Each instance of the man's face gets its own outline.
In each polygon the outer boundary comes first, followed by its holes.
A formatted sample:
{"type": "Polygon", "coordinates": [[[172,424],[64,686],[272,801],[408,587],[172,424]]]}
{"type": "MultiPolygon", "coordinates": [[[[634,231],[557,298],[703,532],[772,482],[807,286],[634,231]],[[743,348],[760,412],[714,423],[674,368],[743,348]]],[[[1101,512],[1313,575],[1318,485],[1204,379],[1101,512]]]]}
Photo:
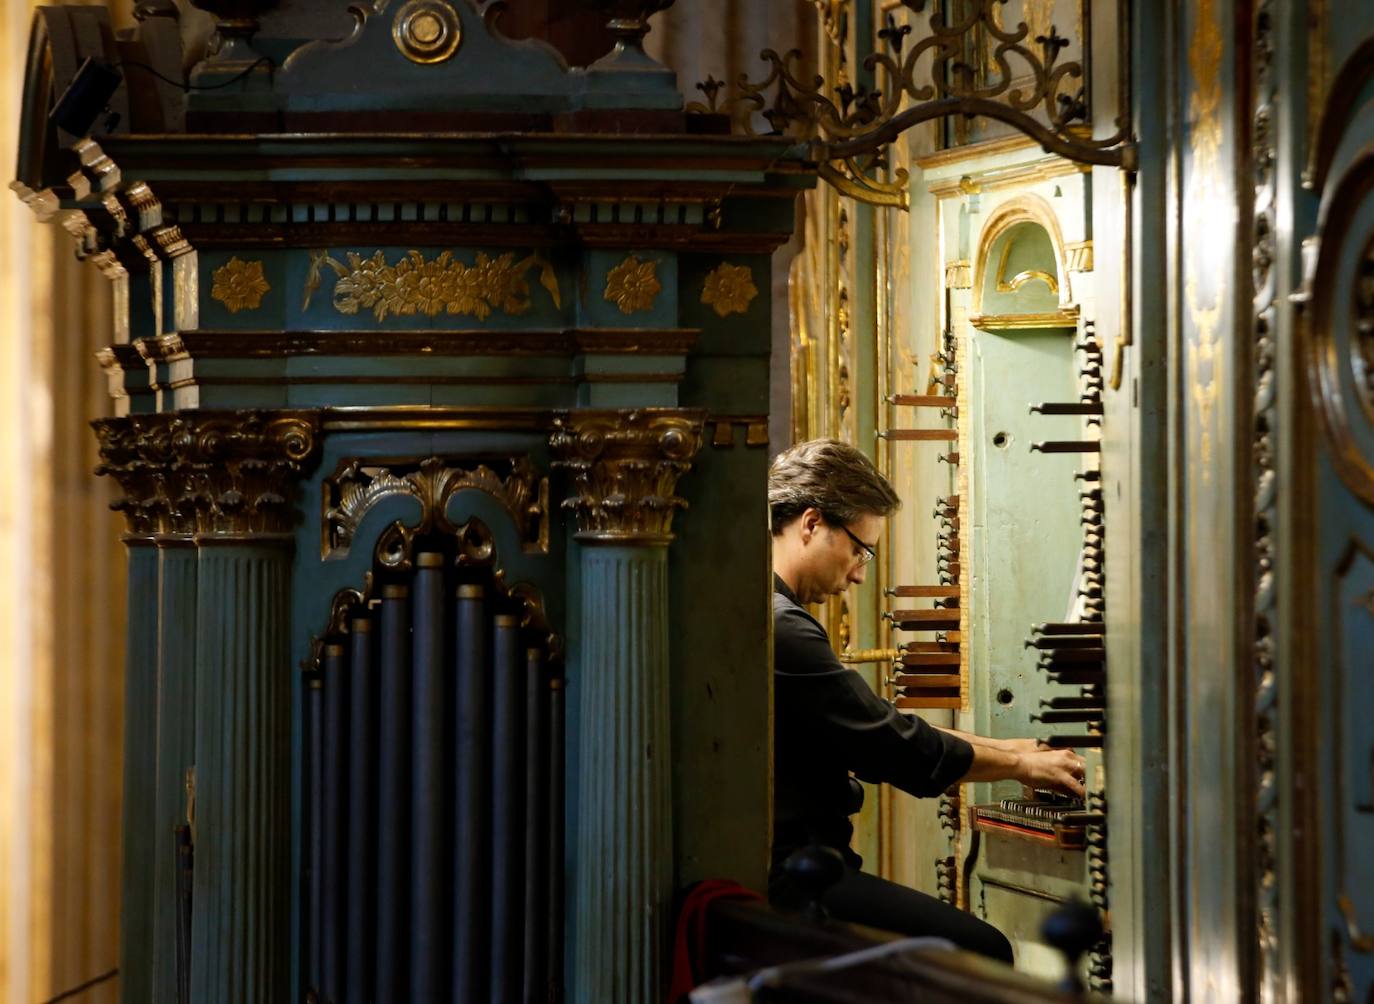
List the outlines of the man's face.
{"type": "Polygon", "coordinates": [[[821,520],[816,523],[811,543],[813,551],[809,577],[818,595],[809,601],[816,602],[829,596],[842,593],[852,584],[860,584],[865,580],[867,565],[865,547],[875,549],[883,527],[883,518],[874,514],[865,514],[844,527],[821,520]]]}

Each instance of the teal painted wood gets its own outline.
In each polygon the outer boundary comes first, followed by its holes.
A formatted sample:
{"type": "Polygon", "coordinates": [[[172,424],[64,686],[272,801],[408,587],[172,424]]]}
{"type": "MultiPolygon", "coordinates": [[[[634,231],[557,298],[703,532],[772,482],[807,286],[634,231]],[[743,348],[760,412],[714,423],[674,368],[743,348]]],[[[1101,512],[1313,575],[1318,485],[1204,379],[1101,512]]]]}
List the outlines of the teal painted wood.
{"type": "Polygon", "coordinates": [[[569,999],[575,1004],[636,1004],[661,999],[673,881],[670,754],[667,549],[613,545],[594,545],[581,548],[581,593],[585,600],[580,639],[580,676],[571,683],[580,690],[579,800],[576,852],[574,960],[569,999]]]}
{"type": "Polygon", "coordinates": [[[158,539],[159,577],[157,627],[157,655],[158,677],[156,742],[157,764],[155,776],[154,887],[152,909],[152,1001],[174,1001],[177,985],[176,951],[177,919],[175,844],[176,828],[187,820],[186,772],[194,762],[194,711],[196,639],[197,550],[188,538],[169,537],[158,539]]]}
{"type": "Polygon", "coordinates": [[[678,491],[689,503],[686,517],[675,520],[669,563],[670,613],[674,822],[673,845],[678,888],[703,879],[727,877],[756,889],[765,889],[769,852],[771,737],[771,574],[766,500],[762,490],[767,478],[768,455],[765,447],[744,447],[744,430],[736,429],[736,444],[727,450],[705,445],[695,456],[691,473],[678,481],[678,491]],[[703,806],[703,792],[709,792],[709,806],[703,806]]]}
{"type": "Polygon", "coordinates": [[[151,910],[154,877],[153,834],[154,806],[151,787],[145,783],[155,769],[157,750],[155,738],[157,683],[157,636],[158,554],[150,538],[126,538],[128,564],[124,744],[123,841],[120,963],[122,1000],[133,1002],[151,1000],[152,953],[151,910]]]}
{"type": "Polygon", "coordinates": [[[191,997],[198,1004],[274,1004],[288,999],[290,841],[282,838],[289,832],[290,672],[288,647],[290,551],[270,538],[262,541],[208,541],[200,547],[198,566],[195,713],[196,758],[194,904],[191,956],[191,997]]]}
{"type": "MultiPolygon", "coordinates": [[[[1122,288],[1125,255],[1111,253],[1109,235],[1120,230],[1124,206],[1130,206],[1134,228],[1129,236],[1131,315],[1125,319],[1136,345],[1124,353],[1121,390],[1105,393],[1103,469],[1108,537],[1107,594],[1110,700],[1106,757],[1109,798],[1109,849],[1115,991],[1121,998],[1142,1003],[1172,1001],[1176,851],[1172,840],[1170,792],[1177,778],[1168,758],[1172,731],[1169,530],[1171,491],[1169,468],[1174,312],[1162,308],[1159,278],[1171,269],[1167,239],[1172,213],[1169,90],[1177,11],[1168,4],[1159,9],[1136,4],[1129,10],[1133,87],[1132,128],[1138,138],[1142,168],[1128,190],[1123,173],[1104,168],[1093,169],[1093,227],[1099,243],[1094,257],[1098,293],[1122,288]]],[[[1123,332],[1122,310],[1099,309],[1096,328],[1102,345],[1111,347],[1123,332]]],[[[1096,60],[1094,97],[1111,93],[1108,60],[1096,60]]],[[[1115,13],[1093,11],[1096,37],[1113,37],[1115,13]]],[[[1099,124],[1109,121],[1114,110],[1105,101],[1097,110],[1099,124]]]]}

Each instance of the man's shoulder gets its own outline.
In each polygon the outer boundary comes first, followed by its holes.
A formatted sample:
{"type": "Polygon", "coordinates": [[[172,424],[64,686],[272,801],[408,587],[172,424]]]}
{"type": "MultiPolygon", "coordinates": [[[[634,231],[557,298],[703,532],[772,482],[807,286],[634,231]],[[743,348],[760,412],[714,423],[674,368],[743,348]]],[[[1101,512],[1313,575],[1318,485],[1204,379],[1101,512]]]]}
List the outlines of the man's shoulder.
{"type": "Polygon", "coordinates": [[[824,629],[807,610],[782,593],[776,591],[773,596],[774,647],[776,660],[782,665],[798,662],[813,662],[819,652],[831,653],[829,639],[824,629]]]}
{"type": "Polygon", "coordinates": [[[803,606],[781,591],[775,590],[772,595],[772,607],[775,624],[783,620],[792,621],[808,622],[820,626],[803,606]]]}

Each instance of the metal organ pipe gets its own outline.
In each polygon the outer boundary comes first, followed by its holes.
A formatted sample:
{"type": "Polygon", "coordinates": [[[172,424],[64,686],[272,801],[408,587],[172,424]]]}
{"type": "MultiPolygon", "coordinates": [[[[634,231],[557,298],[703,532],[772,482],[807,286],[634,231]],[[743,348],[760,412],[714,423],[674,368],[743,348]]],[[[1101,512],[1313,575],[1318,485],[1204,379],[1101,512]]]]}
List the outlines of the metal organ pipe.
{"type": "Polygon", "coordinates": [[[419,1001],[437,1000],[440,995],[440,961],[449,946],[440,940],[444,892],[442,843],[444,798],[443,767],[444,741],[443,658],[444,636],[443,554],[425,551],[417,556],[414,582],[413,637],[412,780],[410,806],[412,815],[410,965],[411,999],[419,1001]]]}
{"type": "Polygon", "coordinates": [[[351,620],[350,672],[349,773],[346,963],[346,987],[369,987],[372,964],[371,948],[374,944],[375,902],[373,871],[376,820],[373,812],[375,784],[376,728],[374,641],[371,620],[364,615],[351,620]]]}
{"type": "Polygon", "coordinates": [[[489,925],[483,915],[490,900],[488,860],[491,810],[488,633],[484,587],[478,583],[457,586],[455,606],[455,748],[454,865],[453,902],[454,911],[453,996],[456,1001],[474,999],[479,985],[484,985],[490,951],[488,939],[489,925]]]}
{"type": "Polygon", "coordinates": [[[306,923],[307,941],[306,964],[309,983],[318,984],[322,970],[321,939],[323,920],[323,836],[324,832],[323,773],[323,686],[319,673],[311,673],[304,686],[305,716],[306,778],[306,829],[308,837],[304,856],[306,879],[306,923]]]}
{"type": "Polygon", "coordinates": [[[344,900],[347,878],[344,840],[347,830],[347,775],[348,681],[343,644],[325,644],[323,652],[324,716],[323,796],[325,824],[323,847],[322,957],[321,988],[326,1000],[339,1000],[345,977],[343,935],[346,904],[344,900]]]}
{"type": "Polygon", "coordinates": [[[377,950],[376,1000],[406,1000],[408,957],[404,947],[408,898],[409,790],[409,741],[410,682],[409,649],[409,589],[406,585],[390,584],[382,586],[380,647],[379,742],[377,901],[377,950]]]}
{"type": "Polygon", "coordinates": [[[491,919],[492,923],[491,973],[494,1002],[512,999],[504,991],[520,985],[519,953],[523,940],[513,921],[522,913],[523,893],[520,879],[524,858],[521,821],[523,807],[523,718],[521,712],[524,677],[520,664],[519,618],[509,613],[496,616],[493,649],[493,727],[500,740],[493,748],[492,875],[491,919]]]}
{"type": "Polygon", "coordinates": [[[525,984],[523,1002],[531,1004],[547,999],[544,991],[544,960],[541,950],[547,913],[547,885],[548,863],[544,846],[544,838],[549,829],[547,794],[548,766],[547,743],[548,695],[542,650],[530,646],[525,653],[525,734],[524,933],[523,947],[525,984]]]}
{"type": "Polygon", "coordinates": [[[377,599],[353,601],[346,639],[328,637],[320,647],[318,668],[307,671],[304,712],[304,893],[305,985],[325,1004],[412,1000],[547,1002],[561,1000],[564,842],[563,682],[553,671],[545,641],[529,637],[519,599],[488,583],[458,582],[451,556],[432,548],[415,555],[413,571],[405,582],[387,569],[377,599]]]}

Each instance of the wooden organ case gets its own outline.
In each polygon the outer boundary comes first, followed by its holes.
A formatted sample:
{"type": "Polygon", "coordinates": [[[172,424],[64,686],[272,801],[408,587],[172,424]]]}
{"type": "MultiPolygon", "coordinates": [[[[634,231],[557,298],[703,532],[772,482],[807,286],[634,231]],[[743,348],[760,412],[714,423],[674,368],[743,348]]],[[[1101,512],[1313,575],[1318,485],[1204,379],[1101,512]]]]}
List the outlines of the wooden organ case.
{"type": "MultiPolygon", "coordinates": [[[[900,708],[955,711],[958,727],[993,739],[1039,738],[1051,746],[1078,749],[1088,760],[1086,801],[1005,783],[964,784],[942,796],[938,814],[949,850],[937,859],[937,893],[995,924],[1013,940],[1020,967],[1053,975],[1062,963],[1041,940],[1041,923],[1057,904],[1075,897],[1108,914],[1107,779],[1102,758],[1109,694],[1105,647],[1105,526],[1099,462],[1105,361],[1095,331],[1086,232],[1090,179],[1069,163],[1026,150],[989,165],[977,155],[930,166],[925,177],[936,195],[943,232],[964,243],[946,284],[948,322],[923,385],[889,397],[898,425],[881,433],[894,450],[935,450],[940,468],[932,517],[934,575],[921,582],[900,581],[886,588],[896,661],[889,683],[900,708]]],[[[1111,991],[1111,951],[1109,934],[1086,958],[1086,976],[1095,990],[1111,991]]]]}
{"type": "Polygon", "coordinates": [[[621,4],[599,15],[606,61],[575,68],[548,42],[503,35],[499,3],[421,0],[332,10],[315,3],[210,3],[220,44],[209,47],[175,5],[140,4],[126,32],[103,6],[41,6],[34,14],[16,191],[43,221],[59,222],[112,284],[114,325],[102,355],[116,413],[97,422],[102,469],[120,485],[129,561],[122,946],[122,999],[235,1004],[430,1000],[649,1001],[662,995],[674,889],[711,876],[763,885],[768,855],[767,464],[772,251],[791,234],[793,197],[815,177],[785,138],[731,138],[724,117],[689,123],[673,73],[639,48],[657,3],[621,4]],[[86,121],[53,112],[84,60],[107,65],[110,112],[86,121]]]}

